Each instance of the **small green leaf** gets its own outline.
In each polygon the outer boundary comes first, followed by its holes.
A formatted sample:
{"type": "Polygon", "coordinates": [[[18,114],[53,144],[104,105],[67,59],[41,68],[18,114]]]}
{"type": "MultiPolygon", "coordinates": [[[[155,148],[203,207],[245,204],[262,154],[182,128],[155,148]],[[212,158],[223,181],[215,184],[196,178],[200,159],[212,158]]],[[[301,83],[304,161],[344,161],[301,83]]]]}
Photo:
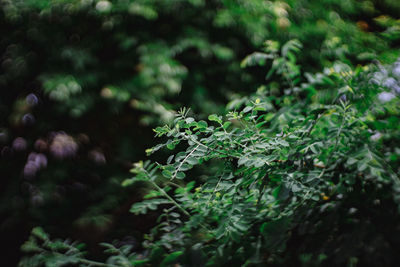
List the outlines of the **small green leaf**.
{"type": "Polygon", "coordinates": [[[171,150],[175,149],[175,144],[172,142],[167,144],[167,148],[171,150]]]}
{"type": "Polygon", "coordinates": [[[195,121],[194,119],[195,118],[189,117],[185,119],[185,121],[188,125],[189,124],[195,121]]]}
{"type": "Polygon", "coordinates": [[[179,179],[184,179],[185,177],[186,176],[184,172],[177,172],[176,174],[176,178],[179,179]]]}
{"type": "Polygon", "coordinates": [[[223,126],[223,127],[225,130],[228,129],[228,128],[232,123],[228,121],[224,123],[223,126]]]}
{"type": "Polygon", "coordinates": [[[24,252],[29,253],[35,252],[33,253],[38,253],[42,251],[42,249],[37,246],[37,244],[31,241],[27,241],[21,246],[21,250],[24,252]]]}
{"type": "Polygon", "coordinates": [[[133,184],[134,183],[133,179],[125,179],[122,183],[121,185],[124,187],[126,187],[133,184]]]}
{"type": "Polygon", "coordinates": [[[186,162],[190,164],[190,165],[194,165],[198,164],[198,159],[194,157],[190,157],[186,159],[186,162]]]}
{"type": "Polygon", "coordinates": [[[197,122],[197,128],[201,129],[206,128],[207,128],[208,125],[206,121],[200,120],[202,121],[197,122]]]}
{"type": "Polygon", "coordinates": [[[215,121],[219,123],[222,123],[222,119],[218,116],[215,114],[211,114],[213,115],[209,115],[208,118],[210,121],[215,121]]]}
{"type": "Polygon", "coordinates": [[[172,172],[168,170],[164,170],[163,169],[162,174],[165,178],[171,178],[172,176],[172,172]]]}
{"type": "Polygon", "coordinates": [[[252,111],[254,107],[250,106],[246,106],[243,110],[244,113],[247,113],[251,111],[251,109],[252,111]]]}
{"type": "Polygon", "coordinates": [[[160,266],[162,267],[167,266],[171,264],[176,262],[183,253],[183,251],[178,251],[174,252],[170,254],[166,257],[165,257],[163,261],[162,261],[160,266]]]}
{"type": "Polygon", "coordinates": [[[44,241],[50,240],[49,239],[48,235],[44,232],[43,228],[39,227],[36,227],[32,229],[32,235],[33,235],[44,241]]]}

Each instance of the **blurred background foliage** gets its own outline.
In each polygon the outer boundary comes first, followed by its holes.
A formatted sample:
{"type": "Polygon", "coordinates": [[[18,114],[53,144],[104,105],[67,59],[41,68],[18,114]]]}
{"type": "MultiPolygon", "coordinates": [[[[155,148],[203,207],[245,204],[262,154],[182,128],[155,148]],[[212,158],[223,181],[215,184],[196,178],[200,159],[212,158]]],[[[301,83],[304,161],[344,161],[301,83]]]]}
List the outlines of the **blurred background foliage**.
{"type": "MultiPolygon", "coordinates": [[[[128,214],[129,206],[142,197],[141,188],[121,189],[120,183],[126,178],[133,162],[143,158],[145,149],[154,145],[152,128],[173,118],[174,111],[183,106],[190,107],[201,119],[212,113],[222,114],[227,102],[249,94],[266,81],[264,69],[272,68],[271,62],[265,62],[264,68],[254,67],[242,69],[240,65],[245,56],[257,50],[269,39],[281,44],[297,38],[304,46],[296,61],[304,73],[315,72],[332,67],[338,59],[352,66],[362,65],[376,60],[386,63],[393,63],[399,57],[400,29],[400,2],[393,0],[358,1],[354,0],[298,0],[276,1],[254,0],[117,0],[113,1],[77,0],[0,0],[0,58],[0,138],[1,214],[0,237],[9,245],[3,252],[8,253],[11,265],[18,261],[19,247],[34,225],[41,225],[48,231],[58,236],[83,240],[89,245],[91,253],[95,254],[97,241],[132,236],[130,242],[149,229],[155,217],[138,217],[128,214]]],[[[277,94],[284,94],[279,78],[272,75],[267,78],[277,94]]]]}

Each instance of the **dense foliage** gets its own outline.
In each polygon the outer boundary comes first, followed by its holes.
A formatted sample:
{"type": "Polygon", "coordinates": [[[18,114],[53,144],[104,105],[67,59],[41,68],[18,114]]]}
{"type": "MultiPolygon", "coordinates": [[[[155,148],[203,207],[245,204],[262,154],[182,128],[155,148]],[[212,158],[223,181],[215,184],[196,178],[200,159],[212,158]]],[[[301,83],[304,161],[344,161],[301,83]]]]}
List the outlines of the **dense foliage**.
{"type": "MultiPolygon", "coordinates": [[[[106,243],[108,253],[116,254],[107,260],[107,266],[168,266],[178,263],[185,266],[238,266],[303,264],[307,266],[321,264],[391,266],[399,260],[395,252],[398,242],[400,180],[399,175],[400,150],[395,145],[400,143],[399,115],[400,109],[400,91],[399,62],[391,69],[371,65],[354,69],[342,63],[336,63],[334,67],[316,75],[309,75],[308,81],[292,87],[293,81],[300,73],[294,61],[294,52],[302,51],[300,43],[292,40],[281,47],[279,57],[276,43],[266,42],[265,52],[254,53],[243,61],[243,65],[264,63],[264,58],[272,58],[277,64],[272,70],[286,78],[288,89],[283,96],[275,96],[269,85],[260,87],[256,94],[229,103],[230,111],[224,116],[210,115],[207,121],[196,121],[185,108],[176,114],[173,125],[155,128],[156,136],[167,137],[167,141],[147,150],[148,155],[165,148],[178,151],[170,156],[165,163],[137,162],[131,171],[135,176],[123,182],[123,186],[133,186],[138,183],[147,183],[150,188],[143,201],[134,204],[130,211],[136,214],[145,214],[152,210],[162,209],[156,226],[145,238],[142,249],[132,251],[129,245],[118,248],[106,243]],[[328,86],[331,92],[321,97],[314,89],[320,85],[328,86]],[[389,232],[379,228],[381,223],[394,225],[389,232]]],[[[97,265],[82,258],[82,252],[78,247],[58,241],[50,241],[41,228],[34,228],[33,237],[22,247],[27,251],[40,253],[20,263],[22,267],[46,262],[49,266],[68,262],[97,265]]]]}
{"type": "MultiPolygon", "coordinates": [[[[400,149],[398,122],[399,118],[400,68],[398,44],[400,39],[399,3],[393,0],[375,1],[350,1],[178,0],[97,1],[87,0],[36,0],[18,1],[2,0],[0,5],[1,59],[0,135],[2,191],[0,236],[8,247],[5,251],[14,254],[33,227],[32,237],[22,248],[29,255],[20,262],[20,266],[76,264],[104,266],[106,259],[96,243],[103,242],[111,256],[107,261],[107,266],[166,265],[178,263],[182,265],[291,265],[333,264],[338,265],[392,265],[398,260],[395,251],[398,241],[398,182],[400,149]],[[87,243],[88,255],[81,244],[60,240],[51,240],[45,232],[60,238],[70,237],[87,243]],[[168,126],[155,128],[156,136],[164,138],[164,143],[155,145],[151,129],[165,122],[168,126]],[[135,176],[127,180],[132,163],[156,152],[149,161],[136,163],[132,171],[135,176]]],[[[8,259],[13,266],[17,255],[8,259]]]]}

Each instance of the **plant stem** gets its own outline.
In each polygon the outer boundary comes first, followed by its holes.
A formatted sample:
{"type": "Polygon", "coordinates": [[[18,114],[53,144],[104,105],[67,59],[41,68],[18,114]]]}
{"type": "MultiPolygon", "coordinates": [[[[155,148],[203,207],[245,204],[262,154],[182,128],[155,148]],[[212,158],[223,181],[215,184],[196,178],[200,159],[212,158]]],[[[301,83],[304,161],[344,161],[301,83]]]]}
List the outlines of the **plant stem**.
{"type": "Polygon", "coordinates": [[[187,211],[178,203],[171,197],[160,187],[154,182],[150,180],[150,181],[155,188],[160,192],[169,200],[179,209],[186,215],[189,217],[191,216],[189,212],[187,211]]]}
{"type": "Polygon", "coordinates": [[[176,178],[177,174],[184,163],[198,148],[199,146],[198,144],[185,158],[181,161],[178,167],[175,171],[174,174],[171,179],[172,180],[176,178]]]}
{"type": "Polygon", "coordinates": [[[79,259],[80,262],[84,264],[87,264],[89,266],[93,266],[110,267],[119,267],[119,266],[111,264],[107,264],[99,262],[89,260],[85,259],[79,259]]]}

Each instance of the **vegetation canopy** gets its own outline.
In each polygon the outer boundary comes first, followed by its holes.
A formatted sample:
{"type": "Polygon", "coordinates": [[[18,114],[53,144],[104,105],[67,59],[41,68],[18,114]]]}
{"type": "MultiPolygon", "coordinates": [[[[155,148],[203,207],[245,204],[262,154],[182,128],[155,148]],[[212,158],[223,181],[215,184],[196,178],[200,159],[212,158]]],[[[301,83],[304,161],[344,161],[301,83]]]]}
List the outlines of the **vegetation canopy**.
{"type": "Polygon", "coordinates": [[[0,239],[3,266],[192,266],[397,266],[400,260],[397,250],[400,245],[399,187],[400,165],[400,0],[16,0],[0,0],[0,239]]]}
{"type": "Polygon", "coordinates": [[[262,52],[253,53],[243,60],[242,66],[265,64],[265,60],[273,60],[272,67],[267,76],[278,75],[287,88],[283,95],[275,94],[271,83],[262,86],[251,96],[236,99],[227,105],[228,112],[223,116],[212,114],[205,120],[196,120],[187,109],[181,109],[175,116],[173,124],[155,128],[155,135],[166,141],[146,150],[148,155],[166,149],[174,152],[163,162],[137,162],[131,172],[135,175],[121,184],[126,187],[145,182],[149,189],[142,201],[132,205],[130,212],[140,215],[159,210],[157,224],[146,236],[141,251],[131,251],[130,246],[115,247],[110,244],[104,244],[111,255],[104,265],[86,261],[79,246],[59,241],[51,241],[39,228],[35,228],[31,239],[23,245],[25,251],[41,252],[21,262],[20,266],[31,266],[49,262],[86,264],[93,266],[169,266],[176,264],[184,266],[253,266],[269,264],[273,266],[297,262],[308,266],[328,263],[341,265],[354,263],[378,265],[383,262],[390,265],[397,260],[394,251],[390,251],[398,240],[388,235],[398,236],[398,232],[374,231],[387,214],[398,219],[400,183],[398,175],[400,150],[394,145],[399,143],[399,126],[400,99],[384,81],[395,78],[397,63],[391,66],[370,65],[353,68],[338,61],[332,67],[314,75],[306,73],[307,81],[300,83],[301,68],[296,63],[296,54],[301,53],[302,45],[294,39],[282,45],[270,41],[266,42],[262,52]],[[321,86],[330,90],[329,95],[315,90],[321,86]],[[393,253],[393,257],[384,258],[388,253],[393,253]],[[366,256],[356,258],[361,253],[366,256]]]}

